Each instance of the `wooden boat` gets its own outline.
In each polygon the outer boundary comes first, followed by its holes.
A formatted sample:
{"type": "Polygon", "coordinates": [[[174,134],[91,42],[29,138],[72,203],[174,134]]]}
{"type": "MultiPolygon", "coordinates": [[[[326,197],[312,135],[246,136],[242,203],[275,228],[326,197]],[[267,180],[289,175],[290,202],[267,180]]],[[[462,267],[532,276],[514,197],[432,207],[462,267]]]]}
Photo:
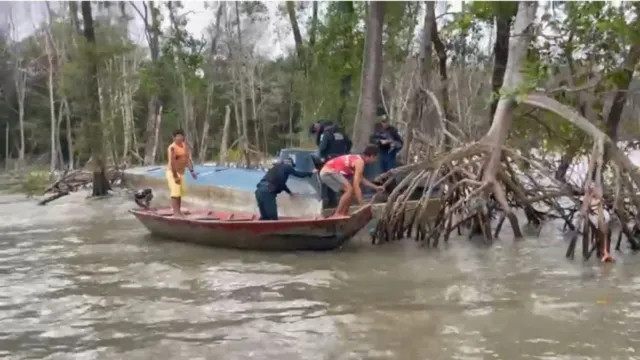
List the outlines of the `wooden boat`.
{"type": "Polygon", "coordinates": [[[192,211],[183,218],[173,217],[171,209],[161,209],[143,208],[129,210],[153,235],[174,240],[203,244],[218,247],[257,250],[296,251],[310,250],[319,251],[333,250],[342,246],[360,230],[368,224],[372,218],[372,206],[364,206],[349,216],[311,219],[299,218],[282,218],[276,221],[259,221],[253,214],[249,214],[202,210],[192,211]]]}

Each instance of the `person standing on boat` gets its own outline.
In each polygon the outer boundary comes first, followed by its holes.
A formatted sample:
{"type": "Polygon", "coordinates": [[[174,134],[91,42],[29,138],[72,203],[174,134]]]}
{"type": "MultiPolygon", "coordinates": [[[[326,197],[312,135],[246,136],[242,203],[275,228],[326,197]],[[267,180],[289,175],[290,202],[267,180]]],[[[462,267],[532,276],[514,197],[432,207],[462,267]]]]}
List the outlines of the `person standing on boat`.
{"type": "MultiPolygon", "coordinates": [[[[336,157],[347,154],[351,151],[352,143],[351,139],[337,126],[333,122],[325,120],[321,120],[311,125],[310,129],[310,133],[315,136],[317,147],[318,145],[317,155],[311,155],[315,165],[318,170],[328,161],[336,157]]],[[[326,201],[326,207],[336,207],[338,202],[337,194],[325,185],[322,185],[322,196],[326,201]]]]}
{"type": "Polygon", "coordinates": [[[361,187],[361,183],[379,192],[384,191],[383,187],[374,184],[364,177],[364,172],[365,164],[370,164],[376,162],[378,151],[377,145],[368,145],[362,154],[358,155],[350,154],[337,157],[330,160],[325,164],[320,172],[320,176],[321,182],[337,193],[342,191],[343,193],[333,216],[346,216],[354,195],[361,206],[365,205],[363,198],[361,187]],[[346,179],[353,175],[353,185],[346,179]]]}
{"type": "Polygon", "coordinates": [[[168,163],[166,175],[168,183],[171,200],[171,205],[174,216],[180,217],[184,216],[181,210],[181,200],[185,193],[185,181],[184,177],[186,168],[188,168],[192,177],[196,179],[197,177],[192,164],[190,151],[184,141],[184,130],[178,129],[173,132],[173,142],[168,148],[168,163]]]}
{"type": "Polygon", "coordinates": [[[347,154],[351,151],[352,143],[351,139],[336,125],[332,121],[321,120],[311,125],[310,132],[316,139],[316,144],[318,147],[318,155],[323,163],[335,157],[347,154]]]}
{"type": "Polygon", "coordinates": [[[278,162],[272,167],[258,183],[255,195],[260,215],[260,220],[278,220],[278,212],[276,199],[277,195],[283,191],[287,192],[290,196],[294,196],[286,184],[290,175],[301,178],[311,177],[313,173],[309,172],[301,172],[296,170],[294,160],[290,158],[278,162]]]}
{"type": "Polygon", "coordinates": [[[403,141],[397,129],[389,123],[389,120],[385,110],[378,108],[378,117],[381,121],[376,124],[374,133],[371,135],[370,139],[371,143],[377,145],[380,151],[379,155],[380,159],[381,170],[384,173],[397,167],[397,155],[403,146],[403,141]]]}

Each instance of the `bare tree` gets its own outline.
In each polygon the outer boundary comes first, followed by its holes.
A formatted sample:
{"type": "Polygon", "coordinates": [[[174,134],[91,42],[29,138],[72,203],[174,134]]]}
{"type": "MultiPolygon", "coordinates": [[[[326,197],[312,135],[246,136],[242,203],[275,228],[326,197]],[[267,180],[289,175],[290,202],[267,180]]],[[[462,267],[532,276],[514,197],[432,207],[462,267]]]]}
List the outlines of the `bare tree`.
{"type": "Polygon", "coordinates": [[[57,153],[58,148],[57,144],[58,132],[57,134],[58,122],[56,118],[54,83],[54,61],[57,56],[57,51],[55,51],[55,44],[50,30],[51,24],[51,9],[48,1],[46,1],[47,15],[47,24],[45,37],[43,41],[48,62],[48,82],[47,80],[49,98],[50,118],[50,171],[52,172],[56,169],[57,153]]]}
{"type": "Polygon", "coordinates": [[[371,2],[367,20],[366,43],[366,51],[363,65],[364,69],[364,76],[362,81],[361,100],[359,114],[354,125],[353,138],[354,150],[361,150],[367,145],[369,137],[373,129],[375,121],[375,114],[379,98],[379,90],[382,71],[382,34],[384,19],[384,10],[385,2],[381,1],[371,2]]]}
{"type": "Polygon", "coordinates": [[[407,123],[406,144],[403,150],[403,158],[408,159],[415,126],[423,121],[423,117],[426,113],[427,98],[426,91],[429,85],[431,68],[432,54],[432,33],[436,19],[435,18],[435,2],[427,1],[423,28],[422,35],[420,53],[420,77],[414,77],[413,84],[414,97],[413,102],[414,102],[412,112],[407,123]]]}
{"type": "MultiPolygon", "coordinates": [[[[160,49],[159,38],[161,34],[160,9],[156,6],[154,1],[143,2],[142,1],[143,10],[139,9],[135,2],[130,2],[131,5],[138,14],[144,23],[145,35],[150,50],[152,65],[153,69],[157,67],[160,53],[160,49]]],[[[161,125],[161,116],[160,112],[162,107],[159,98],[157,89],[154,88],[151,97],[148,102],[147,109],[147,120],[144,137],[145,144],[144,155],[144,164],[149,165],[155,162],[159,138],[158,140],[159,129],[161,125]]]]}
{"type": "Polygon", "coordinates": [[[220,145],[219,160],[220,163],[223,163],[227,161],[228,145],[229,138],[230,126],[231,109],[229,105],[225,105],[225,110],[223,130],[222,137],[220,145]]]}
{"type": "Polygon", "coordinates": [[[106,177],[105,171],[103,137],[100,127],[100,96],[100,90],[98,82],[98,67],[96,55],[96,40],[91,5],[91,1],[82,1],[81,7],[83,22],[83,30],[84,36],[87,42],[86,56],[88,81],[87,82],[87,92],[88,112],[83,122],[87,138],[91,140],[91,150],[93,165],[93,196],[105,196],[110,189],[110,185],[106,177]]]}
{"type": "MultiPolygon", "coordinates": [[[[14,45],[13,54],[13,61],[14,65],[13,74],[13,78],[18,104],[19,134],[20,134],[19,153],[18,161],[20,166],[24,165],[25,157],[25,105],[26,89],[28,73],[24,66],[21,51],[14,45]]],[[[17,36],[14,18],[13,17],[13,7],[9,13],[9,20],[11,31],[15,45],[17,42],[17,36]]]]}

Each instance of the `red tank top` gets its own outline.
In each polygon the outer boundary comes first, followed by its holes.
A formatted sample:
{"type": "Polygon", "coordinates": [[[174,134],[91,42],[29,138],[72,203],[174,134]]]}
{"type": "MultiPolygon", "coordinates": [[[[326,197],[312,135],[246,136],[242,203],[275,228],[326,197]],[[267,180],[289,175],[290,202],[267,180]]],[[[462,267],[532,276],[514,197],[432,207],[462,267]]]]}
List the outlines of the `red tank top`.
{"type": "Polygon", "coordinates": [[[332,171],[339,172],[344,175],[347,176],[353,175],[354,171],[354,168],[356,160],[361,159],[361,155],[344,155],[337,157],[330,160],[324,165],[332,171]]]}

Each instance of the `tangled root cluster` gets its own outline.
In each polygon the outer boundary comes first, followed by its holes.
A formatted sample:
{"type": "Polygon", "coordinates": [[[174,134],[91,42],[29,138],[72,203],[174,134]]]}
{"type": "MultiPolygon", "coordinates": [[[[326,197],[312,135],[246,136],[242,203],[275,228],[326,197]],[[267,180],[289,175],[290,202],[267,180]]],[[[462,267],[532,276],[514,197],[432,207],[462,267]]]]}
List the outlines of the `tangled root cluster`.
{"type": "Polygon", "coordinates": [[[573,233],[566,254],[569,259],[574,257],[578,237],[582,237],[583,257],[588,260],[595,250],[600,256],[609,250],[612,231],[608,225],[597,219],[603,219],[606,212],[620,227],[616,248],[620,249],[622,237],[626,237],[632,250],[640,250],[640,222],[638,216],[640,205],[634,170],[625,163],[610,161],[608,168],[615,176],[607,188],[613,191],[603,191],[603,143],[596,144],[590,157],[589,176],[582,184],[556,181],[552,169],[509,148],[496,149],[481,141],[460,148],[430,160],[402,167],[381,176],[377,181],[385,181],[394,173],[402,172],[407,174],[390,195],[385,206],[384,213],[372,235],[373,243],[384,243],[408,237],[413,237],[428,247],[437,247],[442,238],[446,243],[454,230],[460,236],[465,230],[470,237],[478,235],[489,245],[498,237],[507,218],[516,239],[521,239],[523,235],[515,210],[523,212],[527,221],[527,226],[535,235],[539,234],[545,222],[552,219],[561,219],[564,223],[564,229],[573,233]],[[499,151],[499,165],[494,167],[495,173],[486,171],[494,151],[499,151]],[[420,200],[409,201],[409,197],[419,186],[425,188],[420,200]]]}

